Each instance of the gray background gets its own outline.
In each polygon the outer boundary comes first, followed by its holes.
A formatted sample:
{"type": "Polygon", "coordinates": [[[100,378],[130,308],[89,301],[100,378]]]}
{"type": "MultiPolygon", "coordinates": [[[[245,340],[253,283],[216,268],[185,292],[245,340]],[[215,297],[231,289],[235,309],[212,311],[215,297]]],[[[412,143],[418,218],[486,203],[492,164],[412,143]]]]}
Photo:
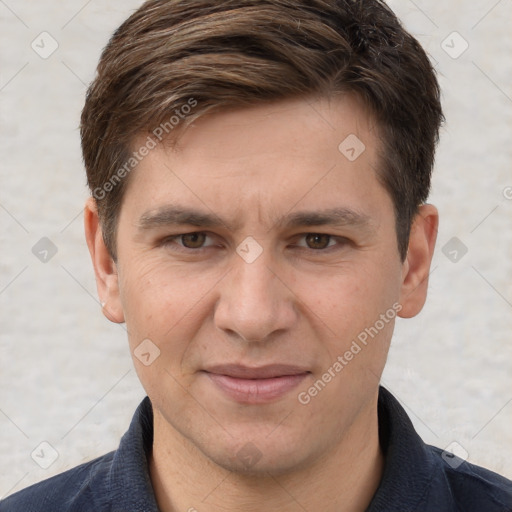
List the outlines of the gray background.
{"type": "MultiPolygon", "coordinates": [[[[87,83],[92,79],[99,54],[111,32],[141,1],[0,0],[1,67],[0,82],[1,131],[0,244],[0,497],[114,449],[144,393],[136,377],[129,354],[124,326],[110,324],[100,312],[92,269],[83,236],[82,206],[87,194],[79,144],[78,122],[87,83]],[[48,237],[58,250],[41,262],[31,250],[38,242],[48,249],[41,237],[48,237]],[[31,46],[32,41],[40,54],[51,50],[52,40],[41,32],[46,31],[59,44],[55,52],[43,59],[31,46]]],[[[416,319],[398,321],[383,382],[401,400],[424,440],[444,448],[455,441],[469,454],[469,460],[512,477],[512,257],[512,69],[511,0],[448,0],[444,2],[393,0],[391,6],[429,52],[439,71],[447,119],[439,149],[431,199],[440,209],[441,221],[427,307],[416,319]]]]}

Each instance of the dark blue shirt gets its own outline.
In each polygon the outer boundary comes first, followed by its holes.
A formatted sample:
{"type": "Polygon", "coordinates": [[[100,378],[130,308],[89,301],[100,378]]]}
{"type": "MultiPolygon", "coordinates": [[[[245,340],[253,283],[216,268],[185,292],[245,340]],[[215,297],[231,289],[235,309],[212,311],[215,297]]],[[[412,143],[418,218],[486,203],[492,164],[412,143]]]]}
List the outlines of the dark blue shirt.
{"type": "MultiPolygon", "coordinates": [[[[418,435],[403,408],[389,392],[380,387],[378,410],[380,443],[385,456],[385,466],[381,483],[366,512],[512,512],[512,481],[488,470],[449,456],[438,448],[426,445],[418,435]]],[[[153,432],[153,415],[150,401],[146,397],[136,411],[128,431],[123,437],[117,450],[108,454],[18,492],[0,502],[0,512],[159,512],[148,472],[148,456],[152,450],[153,432]]]]}

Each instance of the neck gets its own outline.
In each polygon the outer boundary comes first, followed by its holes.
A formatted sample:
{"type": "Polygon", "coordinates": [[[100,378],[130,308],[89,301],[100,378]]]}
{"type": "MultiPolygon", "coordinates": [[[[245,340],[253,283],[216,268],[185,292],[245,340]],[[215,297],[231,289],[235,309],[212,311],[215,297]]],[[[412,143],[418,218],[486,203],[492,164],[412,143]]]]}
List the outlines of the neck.
{"type": "Polygon", "coordinates": [[[249,512],[258,512],[263,509],[284,512],[302,512],[306,510],[321,510],[325,512],[354,512],[366,509],[377,489],[383,472],[384,458],[379,443],[376,398],[343,435],[330,451],[317,458],[314,462],[291,473],[254,475],[238,474],[227,470],[214,463],[169,425],[159,413],[155,410],[154,438],[153,451],[149,462],[151,479],[159,508],[162,512],[226,512],[243,510],[249,512]]]}

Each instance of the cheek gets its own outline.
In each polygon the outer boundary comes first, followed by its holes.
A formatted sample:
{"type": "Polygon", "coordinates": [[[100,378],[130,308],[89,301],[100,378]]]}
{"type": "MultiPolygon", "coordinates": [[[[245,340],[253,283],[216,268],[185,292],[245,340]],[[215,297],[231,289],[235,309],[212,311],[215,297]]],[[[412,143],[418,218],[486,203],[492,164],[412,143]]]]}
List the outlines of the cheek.
{"type": "Polygon", "coordinates": [[[389,268],[383,269],[376,265],[365,265],[341,270],[335,269],[324,276],[312,276],[305,274],[296,277],[294,289],[299,299],[305,306],[307,312],[321,320],[332,333],[345,339],[356,334],[362,329],[374,323],[380,316],[388,310],[399,297],[400,285],[400,273],[399,268],[393,269],[389,268]]]}
{"type": "Polygon", "coordinates": [[[183,270],[163,262],[158,258],[143,261],[131,260],[129,267],[123,269],[120,291],[121,299],[132,348],[146,338],[153,340],[164,352],[173,349],[178,360],[185,347],[180,347],[181,340],[191,339],[195,331],[199,329],[212,306],[211,302],[214,295],[215,284],[220,278],[216,275],[189,275],[183,270]]]}
{"type": "Polygon", "coordinates": [[[199,282],[184,279],[180,273],[171,271],[159,262],[148,261],[139,265],[133,259],[131,265],[124,269],[122,284],[120,289],[130,348],[135,368],[140,380],[148,395],[157,400],[163,399],[166,390],[172,390],[172,395],[181,396],[187,386],[186,371],[182,366],[190,349],[190,342],[204,323],[211,304],[208,304],[208,290],[212,288],[203,280],[199,282]]]}

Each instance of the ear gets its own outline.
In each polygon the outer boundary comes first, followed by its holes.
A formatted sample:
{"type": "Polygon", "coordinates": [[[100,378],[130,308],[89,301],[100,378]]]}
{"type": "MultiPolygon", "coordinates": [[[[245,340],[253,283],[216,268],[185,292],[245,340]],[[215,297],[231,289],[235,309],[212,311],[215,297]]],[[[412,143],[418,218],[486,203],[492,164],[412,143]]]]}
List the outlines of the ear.
{"type": "Polygon", "coordinates": [[[438,212],[435,206],[428,204],[420,206],[412,224],[406,259],[403,264],[402,281],[400,293],[400,302],[402,309],[399,313],[399,317],[409,318],[418,314],[422,309],[426,300],[430,267],[434,251],[438,228],[439,220],[438,212]]]}
{"type": "Polygon", "coordinates": [[[124,322],[124,315],[120,298],[117,267],[108,250],[105,244],[99,218],[95,199],[91,197],[86,202],[84,210],[84,220],[85,234],[95,273],[97,288],[102,307],[103,314],[111,321],[116,323],[120,323],[124,322]]]}

